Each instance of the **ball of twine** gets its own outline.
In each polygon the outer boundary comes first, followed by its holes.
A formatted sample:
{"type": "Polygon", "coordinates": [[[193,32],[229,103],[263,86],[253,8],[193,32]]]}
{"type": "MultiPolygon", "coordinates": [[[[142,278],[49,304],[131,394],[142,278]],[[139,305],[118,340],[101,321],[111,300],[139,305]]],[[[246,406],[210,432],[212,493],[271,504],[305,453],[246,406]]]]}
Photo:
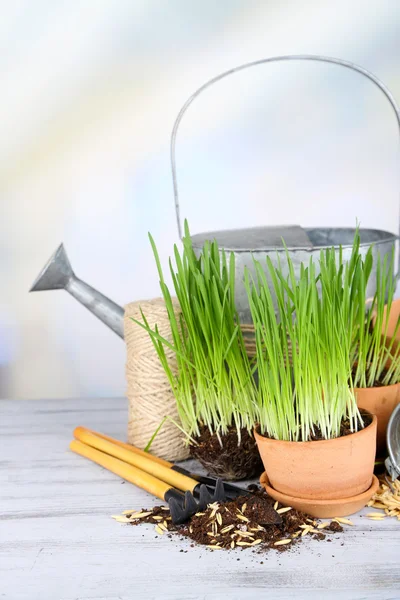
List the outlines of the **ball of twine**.
{"type": "MultiPolygon", "coordinates": [[[[148,333],[142,328],[131,320],[132,317],[142,322],[141,309],[145,315],[149,325],[153,330],[156,324],[160,335],[172,342],[169,321],[163,298],[157,298],[150,300],[134,302],[125,306],[124,331],[127,353],[126,367],[127,393],[129,408],[128,431],[128,442],[141,449],[145,447],[165,416],[169,416],[179,423],[179,419],[175,400],[170,385],[148,333]]],[[[166,420],[157,434],[151,446],[151,452],[161,458],[171,461],[183,460],[189,456],[188,448],[184,444],[183,434],[170,420],[166,420]]],[[[177,372],[176,358],[174,352],[164,347],[170,365],[173,371],[177,372]]],[[[179,302],[174,297],[173,301],[174,309],[179,312],[179,302]]]]}

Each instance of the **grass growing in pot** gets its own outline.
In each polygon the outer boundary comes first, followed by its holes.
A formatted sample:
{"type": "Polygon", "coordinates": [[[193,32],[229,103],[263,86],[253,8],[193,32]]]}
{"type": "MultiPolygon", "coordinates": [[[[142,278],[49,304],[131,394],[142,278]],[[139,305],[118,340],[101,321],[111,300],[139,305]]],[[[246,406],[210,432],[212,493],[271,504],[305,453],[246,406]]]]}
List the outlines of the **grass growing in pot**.
{"type": "Polygon", "coordinates": [[[171,328],[173,343],[169,343],[155,330],[150,328],[143,313],[143,323],[137,323],[147,329],[174,393],[183,430],[190,442],[192,454],[200,459],[213,472],[227,478],[239,478],[252,475],[260,465],[258,454],[252,432],[256,418],[255,388],[250,360],[247,355],[235,305],[235,260],[233,252],[228,258],[224,251],[220,251],[216,242],[206,242],[198,259],[194,252],[186,222],[182,253],[174,246],[175,265],[170,259],[169,264],[174,290],[182,311],[179,320],[174,312],[170,291],[165,281],[155,241],[150,237],[159,275],[161,291],[165,301],[171,328]],[[178,365],[178,373],[174,374],[169,365],[165,349],[170,348],[175,352],[178,365]]]}
{"type": "MultiPolygon", "coordinates": [[[[376,267],[376,292],[364,315],[360,313],[354,324],[354,341],[352,358],[353,362],[354,383],[358,405],[377,415],[378,423],[377,454],[382,456],[386,451],[386,430],[391,413],[400,402],[400,345],[396,339],[400,324],[398,319],[390,338],[388,334],[390,312],[396,288],[396,279],[393,274],[394,268],[394,251],[389,258],[386,254],[383,260],[378,256],[376,267]]],[[[359,282],[359,303],[366,305],[365,290],[364,282],[359,282]]]]}
{"type": "Polygon", "coordinates": [[[338,260],[334,249],[322,250],[319,261],[320,275],[316,274],[315,264],[311,258],[307,266],[301,266],[300,277],[296,278],[291,256],[286,252],[285,265],[289,274],[286,279],[282,273],[282,263],[277,269],[267,257],[267,276],[261,264],[255,260],[256,282],[251,280],[248,271],[244,276],[256,333],[256,347],[259,378],[258,397],[260,430],[272,438],[291,441],[308,441],[318,436],[329,439],[339,436],[342,422],[347,419],[353,432],[363,425],[350,384],[351,376],[351,366],[349,358],[353,348],[353,334],[349,324],[353,322],[359,306],[353,297],[358,289],[355,284],[365,267],[354,243],[352,259],[344,265],[340,252],[338,260]],[[274,305],[273,296],[277,298],[277,311],[274,305]]]}
{"type": "MultiPolygon", "coordinates": [[[[369,388],[379,385],[386,386],[400,383],[400,346],[395,340],[400,324],[400,320],[397,321],[392,337],[388,338],[389,316],[394,297],[397,282],[393,273],[394,269],[394,251],[392,251],[390,260],[386,254],[383,260],[378,256],[376,267],[376,291],[371,303],[364,315],[360,313],[358,318],[355,322],[355,336],[353,353],[354,367],[354,386],[362,388],[369,388]]],[[[359,303],[367,306],[367,299],[365,295],[366,287],[362,281],[359,286],[359,303]]]]}
{"type": "Polygon", "coordinates": [[[312,257],[307,265],[302,267],[297,278],[289,252],[276,268],[268,258],[266,274],[261,264],[255,260],[255,281],[246,271],[245,282],[256,332],[256,344],[259,385],[258,389],[259,425],[256,437],[267,475],[273,487],[281,492],[297,498],[330,500],[352,497],[367,491],[372,483],[375,450],[376,420],[370,416],[361,417],[351,383],[352,374],[350,356],[353,349],[354,335],[351,325],[363,310],[358,302],[359,282],[370,268],[369,260],[363,261],[359,253],[359,237],[357,233],[350,262],[344,263],[341,251],[338,256],[334,249],[321,250],[318,276],[312,257]]]}

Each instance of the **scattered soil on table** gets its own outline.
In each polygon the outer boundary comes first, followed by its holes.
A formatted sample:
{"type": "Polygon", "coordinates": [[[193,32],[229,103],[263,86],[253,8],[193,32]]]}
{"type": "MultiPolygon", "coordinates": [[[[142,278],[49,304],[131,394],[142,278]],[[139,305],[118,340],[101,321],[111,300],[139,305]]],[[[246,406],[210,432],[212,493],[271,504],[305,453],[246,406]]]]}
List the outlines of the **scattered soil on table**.
{"type": "Polygon", "coordinates": [[[240,444],[238,444],[238,437],[236,428],[229,430],[227,434],[221,436],[222,447],[219,440],[215,434],[211,434],[208,428],[204,427],[200,431],[200,436],[196,438],[198,445],[190,445],[190,452],[192,457],[197,459],[210,473],[227,481],[232,480],[249,479],[259,475],[263,472],[263,467],[254,437],[245,429],[241,430],[240,444]]]}
{"type": "Polygon", "coordinates": [[[342,532],[343,528],[338,521],[321,523],[305,514],[288,507],[283,507],[268,496],[264,490],[252,485],[253,493],[222,504],[214,503],[209,505],[205,511],[197,513],[184,525],[176,526],[172,523],[168,507],[156,506],[149,510],[136,511],[125,511],[125,516],[115,517],[119,521],[136,525],[140,523],[153,523],[157,534],[170,537],[174,534],[187,537],[197,544],[204,545],[211,550],[242,548],[262,552],[269,549],[274,549],[280,552],[287,551],[306,537],[310,536],[319,541],[325,540],[327,532],[342,532]]]}

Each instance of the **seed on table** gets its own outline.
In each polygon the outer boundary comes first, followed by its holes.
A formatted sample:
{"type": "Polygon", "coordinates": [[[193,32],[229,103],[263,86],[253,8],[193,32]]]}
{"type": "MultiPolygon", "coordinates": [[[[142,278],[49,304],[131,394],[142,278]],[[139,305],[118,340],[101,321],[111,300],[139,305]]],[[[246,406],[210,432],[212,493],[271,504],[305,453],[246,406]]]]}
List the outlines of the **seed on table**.
{"type": "Polygon", "coordinates": [[[206,547],[210,549],[222,549],[221,546],[217,545],[207,545],[206,547]]]}
{"type": "Polygon", "coordinates": [[[309,533],[312,528],[311,527],[307,527],[309,528],[304,529],[301,535],[302,537],[309,533]]]}
{"type": "Polygon", "coordinates": [[[291,508],[293,507],[286,507],[284,508],[279,509],[276,511],[278,514],[282,514],[287,512],[293,509],[291,508]]]}
{"type": "Polygon", "coordinates": [[[116,516],[111,517],[114,518],[117,522],[122,523],[130,523],[130,521],[127,517],[123,516],[116,515],[116,516]]]}
{"type": "Polygon", "coordinates": [[[328,525],[329,527],[329,522],[323,522],[325,523],[321,523],[317,525],[317,529],[321,529],[319,530],[326,528],[328,525]]]}
{"type": "Polygon", "coordinates": [[[221,534],[226,533],[231,530],[236,526],[232,524],[227,526],[222,529],[221,530],[221,534]]]}
{"type": "Polygon", "coordinates": [[[248,542],[245,542],[240,541],[236,542],[236,545],[241,546],[251,546],[252,544],[248,542]]]}
{"type": "Polygon", "coordinates": [[[354,524],[353,522],[348,519],[339,517],[335,517],[334,520],[341,524],[345,524],[353,526],[354,524]]]}
{"type": "Polygon", "coordinates": [[[292,535],[292,539],[294,539],[298,537],[299,537],[299,535],[303,532],[300,530],[296,532],[292,535]]]}
{"type": "Polygon", "coordinates": [[[292,540],[290,539],[283,539],[285,540],[281,540],[274,543],[274,547],[275,546],[285,545],[291,543],[292,540]]]}
{"type": "Polygon", "coordinates": [[[369,517],[378,517],[382,518],[385,516],[381,513],[374,512],[372,513],[367,513],[366,516],[369,517]]]}
{"type": "Polygon", "coordinates": [[[235,533],[241,536],[246,537],[252,537],[252,534],[248,532],[239,530],[235,530],[235,533]]]}
{"type": "Polygon", "coordinates": [[[232,549],[235,547],[235,541],[232,540],[230,546],[232,549]]]}
{"type": "Polygon", "coordinates": [[[250,545],[254,546],[260,544],[262,541],[262,539],[258,538],[260,539],[257,539],[250,545]]]}
{"type": "Polygon", "coordinates": [[[241,520],[247,522],[249,522],[249,519],[243,515],[239,514],[235,515],[241,520]]]}
{"type": "Polygon", "coordinates": [[[164,533],[164,532],[160,527],[158,524],[155,528],[155,531],[161,535],[165,534],[164,533]]]}

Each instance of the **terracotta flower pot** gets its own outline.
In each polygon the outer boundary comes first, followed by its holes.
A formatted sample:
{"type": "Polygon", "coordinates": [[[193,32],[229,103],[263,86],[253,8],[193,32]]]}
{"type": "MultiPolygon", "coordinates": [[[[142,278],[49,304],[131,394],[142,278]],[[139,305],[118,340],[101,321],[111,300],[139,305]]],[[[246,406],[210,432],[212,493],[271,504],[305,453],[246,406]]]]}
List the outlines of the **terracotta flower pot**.
{"type": "Polygon", "coordinates": [[[355,392],[358,406],[377,416],[377,446],[376,453],[378,457],[383,456],[386,452],[386,432],[389,419],[394,409],[400,402],[400,383],[394,385],[368,388],[355,388],[355,392]]]}
{"type": "Polygon", "coordinates": [[[260,483],[264,488],[270,497],[279,502],[284,506],[290,506],[311,516],[324,519],[329,518],[349,516],[357,512],[367,505],[369,501],[376,492],[379,486],[379,479],[374,475],[372,479],[372,484],[366,491],[358,495],[340,499],[328,500],[298,498],[276,491],[270,484],[266,473],[263,473],[260,478],[260,483]]]}
{"type": "Polygon", "coordinates": [[[260,454],[270,483],[274,489],[285,494],[305,499],[331,500],[359,495],[367,490],[372,484],[376,447],[377,418],[373,416],[371,424],[356,433],[329,440],[323,440],[304,442],[281,441],[264,437],[255,431],[255,436],[260,454]]]}
{"type": "MultiPolygon", "coordinates": [[[[398,319],[400,315],[400,299],[398,299],[393,301],[391,305],[391,309],[389,314],[387,334],[389,338],[393,337],[394,332],[397,324],[398,319]]],[[[396,339],[400,342],[400,327],[396,335],[396,339]]],[[[386,315],[387,309],[385,306],[384,315],[386,315]]],[[[385,320],[384,325],[382,332],[384,335],[385,320]]]]}

